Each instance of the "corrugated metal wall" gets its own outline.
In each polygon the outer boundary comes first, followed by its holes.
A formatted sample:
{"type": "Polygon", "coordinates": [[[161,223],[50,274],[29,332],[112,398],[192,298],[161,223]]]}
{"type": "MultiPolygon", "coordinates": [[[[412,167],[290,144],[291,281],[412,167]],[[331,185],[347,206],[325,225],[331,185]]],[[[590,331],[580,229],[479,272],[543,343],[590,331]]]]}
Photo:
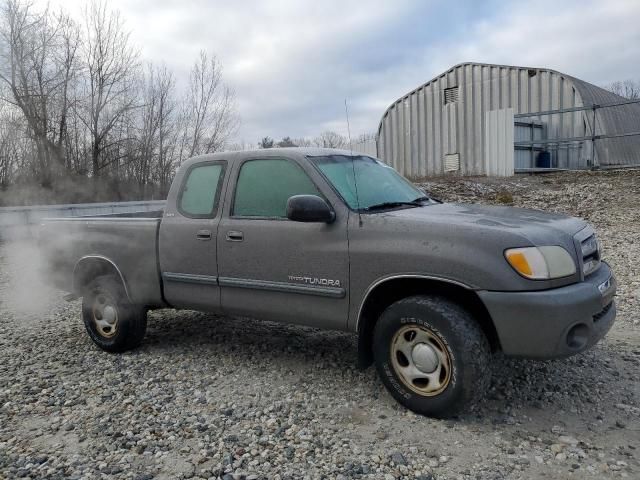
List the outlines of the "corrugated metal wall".
{"type": "Polygon", "coordinates": [[[485,173],[490,176],[500,176],[505,177],[514,175],[514,124],[513,109],[509,108],[505,109],[492,110],[485,112],[485,173]]]}
{"type": "MultiPolygon", "coordinates": [[[[460,173],[466,175],[485,175],[485,112],[493,110],[512,108],[516,114],[582,106],[582,99],[575,86],[572,78],[556,72],[542,69],[467,63],[456,66],[398,100],[385,113],[378,129],[378,156],[407,176],[418,177],[444,174],[444,155],[458,153],[460,160],[460,173]],[[458,86],[457,101],[445,104],[444,90],[458,86]]],[[[546,138],[583,136],[589,128],[582,111],[531,118],[543,124],[546,138]]],[[[551,149],[553,166],[574,169],[583,162],[583,149],[574,147],[551,149]]],[[[524,162],[524,158],[517,158],[517,164],[524,162]]]]}
{"type": "MultiPolygon", "coordinates": [[[[632,137],[600,139],[596,141],[596,164],[607,166],[622,165],[640,165],[640,136],[636,135],[632,137]]],[[[634,132],[640,132],[640,104],[621,105],[613,107],[599,108],[596,113],[596,134],[618,134],[634,132]]],[[[585,105],[604,105],[626,100],[613,93],[579,79],[573,78],[574,83],[579,91],[585,105]]],[[[594,112],[585,112],[587,124],[591,125],[594,112]]]]}

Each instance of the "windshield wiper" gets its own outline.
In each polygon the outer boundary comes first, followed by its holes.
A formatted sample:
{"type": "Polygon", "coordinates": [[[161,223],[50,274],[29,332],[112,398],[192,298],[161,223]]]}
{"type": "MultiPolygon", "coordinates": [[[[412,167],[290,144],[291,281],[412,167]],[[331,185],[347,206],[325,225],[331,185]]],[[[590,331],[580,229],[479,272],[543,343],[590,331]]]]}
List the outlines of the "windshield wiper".
{"type": "Polygon", "coordinates": [[[431,201],[432,199],[426,195],[414,199],[410,201],[390,201],[372,205],[368,207],[362,208],[363,211],[382,210],[383,209],[399,207],[404,206],[414,206],[418,207],[426,205],[423,202],[431,201]]]}
{"type": "Polygon", "coordinates": [[[423,196],[413,200],[413,202],[422,201],[428,201],[438,203],[444,203],[440,200],[429,196],[423,196]]]}
{"type": "Polygon", "coordinates": [[[384,202],[377,204],[372,205],[368,207],[363,208],[364,211],[369,211],[380,210],[389,208],[393,208],[403,206],[413,206],[418,207],[424,205],[421,203],[422,197],[413,201],[404,201],[388,202],[384,202]]]}

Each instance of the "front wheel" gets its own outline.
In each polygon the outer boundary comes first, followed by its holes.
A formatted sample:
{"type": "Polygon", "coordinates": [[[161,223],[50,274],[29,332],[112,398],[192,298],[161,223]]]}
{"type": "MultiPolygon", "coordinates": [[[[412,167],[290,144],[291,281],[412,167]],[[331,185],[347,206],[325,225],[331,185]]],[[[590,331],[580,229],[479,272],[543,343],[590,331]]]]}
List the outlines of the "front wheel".
{"type": "Polygon", "coordinates": [[[106,275],[95,278],[87,287],[83,296],[82,309],[83,320],[87,331],[94,343],[104,350],[110,352],[122,352],[139,346],[143,339],[146,331],[146,311],[141,307],[131,304],[121,283],[118,278],[112,275],[106,275]]]}
{"type": "Polygon", "coordinates": [[[457,414],[469,403],[482,397],[489,381],[490,349],[487,339],[475,319],[463,308],[446,298],[429,295],[407,297],[392,304],[383,313],[376,324],[373,339],[373,348],[376,367],[383,382],[394,398],[404,406],[417,413],[435,417],[447,417],[457,414]]]}

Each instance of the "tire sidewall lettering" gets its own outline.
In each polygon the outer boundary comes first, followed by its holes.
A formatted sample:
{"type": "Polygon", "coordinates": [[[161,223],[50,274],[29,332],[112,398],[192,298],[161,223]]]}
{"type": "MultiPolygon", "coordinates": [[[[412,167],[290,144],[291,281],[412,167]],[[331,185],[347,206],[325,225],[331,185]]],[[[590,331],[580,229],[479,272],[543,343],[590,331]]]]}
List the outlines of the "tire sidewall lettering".
{"type": "Polygon", "coordinates": [[[390,366],[388,362],[385,362],[382,367],[385,374],[389,382],[397,393],[407,400],[411,398],[413,395],[407,391],[404,387],[401,386],[392,367],[390,366]]]}

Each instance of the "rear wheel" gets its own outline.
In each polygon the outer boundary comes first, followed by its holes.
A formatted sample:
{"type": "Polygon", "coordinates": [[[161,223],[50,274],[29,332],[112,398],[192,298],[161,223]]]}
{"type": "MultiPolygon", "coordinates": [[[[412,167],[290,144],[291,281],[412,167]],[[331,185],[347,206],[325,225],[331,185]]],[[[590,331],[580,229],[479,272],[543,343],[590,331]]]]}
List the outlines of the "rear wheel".
{"type": "Polygon", "coordinates": [[[489,382],[490,347],[479,325],[466,310],[446,298],[427,295],[406,298],[394,303],[385,310],[375,326],[373,344],[375,363],[382,381],[397,401],[417,413],[437,417],[445,417],[457,414],[472,401],[482,397],[489,382]]]}
{"type": "Polygon", "coordinates": [[[95,278],[88,286],[83,296],[82,309],[83,320],[88,333],[95,344],[105,351],[114,352],[122,352],[139,346],[143,339],[146,331],[146,312],[143,308],[130,303],[120,280],[113,275],[106,275],[95,278]]]}

